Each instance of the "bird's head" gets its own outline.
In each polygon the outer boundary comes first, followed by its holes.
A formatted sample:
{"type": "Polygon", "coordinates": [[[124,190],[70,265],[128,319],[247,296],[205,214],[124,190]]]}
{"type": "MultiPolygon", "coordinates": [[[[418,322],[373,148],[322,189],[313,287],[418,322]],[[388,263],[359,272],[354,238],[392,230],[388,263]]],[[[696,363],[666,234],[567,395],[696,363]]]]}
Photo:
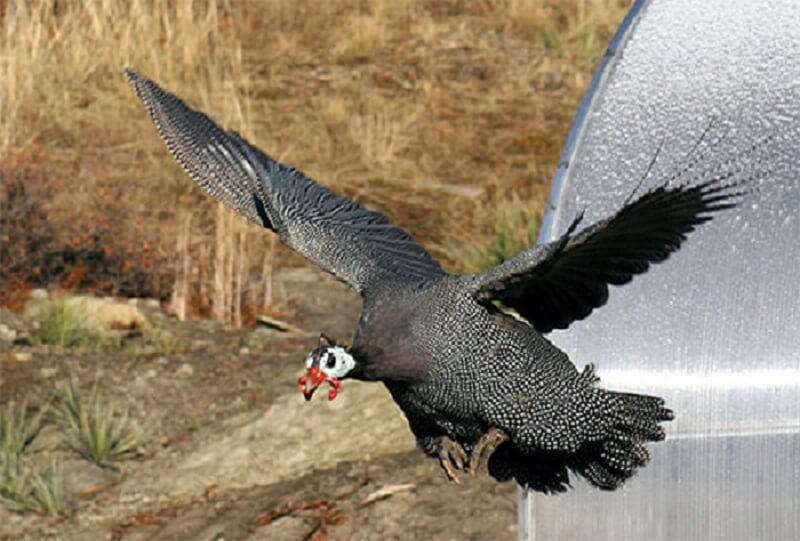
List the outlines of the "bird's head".
{"type": "Polygon", "coordinates": [[[341,386],[340,381],[346,377],[356,366],[356,362],[352,355],[343,347],[336,344],[333,340],[322,334],[320,338],[319,346],[308,354],[306,358],[306,374],[298,380],[298,385],[307,400],[311,400],[314,393],[321,384],[327,382],[331,387],[328,393],[328,399],[333,400],[337,395],[341,386]]]}

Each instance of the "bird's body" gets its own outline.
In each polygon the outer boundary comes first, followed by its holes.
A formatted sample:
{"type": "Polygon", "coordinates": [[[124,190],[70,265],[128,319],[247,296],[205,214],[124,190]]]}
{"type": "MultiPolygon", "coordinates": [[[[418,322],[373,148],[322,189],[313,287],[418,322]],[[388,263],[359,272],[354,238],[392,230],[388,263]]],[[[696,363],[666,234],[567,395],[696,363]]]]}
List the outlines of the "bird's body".
{"type": "Polygon", "coordinates": [[[360,367],[352,378],[384,382],[405,415],[422,451],[431,456],[437,456],[443,435],[460,444],[468,454],[490,428],[499,428],[509,436],[517,459],[527,463],[552,461],[557,455],[573,455],[586,450],[587,456],[544,470],[517,467],[508,471],[512,459],[498,452],[489,463],[490,472],[498,476],[514,476],[525,485],[547,491],[560,491],[567,487],[566,467],[570,467],[606,486],[616,486],[622,473],[644,463],[648,456],[642,442],[664,437],[659,422],[672,418],[660,399],[633,395],[646,406],[635,419],[644,426],[629,434],[620,431],[620,438],[636,448],[638,459],[618,472],[606,471],[611,465],[600,459],[604,439],[623,423],[627,414],[625,395],[598,389],[591,365],[579,372],[567,355],[529,325],[498,309],[488,309],[466,293],[468,277],[448,276],[422,286],[413,284],[392,291],[386,297],[373,300],[374,308],[366,307],[358,326],[351,350],[360,367]],[[590,466],[604,471],[585,470],[590,466]]]}
{"type": "Polygon", "coordinates": [[[232,132],[228,132],[152,82],[130,71],[126,72],[172,154],[204,190],[257,223],[278,233],[282,241],[357,290],[363,298],[362,313],[350,348],[341,347],[326,337],[306,358],[307,374],[298,383],[308,400],[322,383],[330,383],[329,399],[335,398],[344,377],[384,383],[402,410],[423,452],[438,458],[448,477],[454,478],[453,469],[477,470],[482,463],[499,480],[515,479],[525,487],[548,492],[563,491],[569,484],[570,469],[601,488],[615,489],[650,459],[645,444],[665,438],[661,423],[673,417],[660,398],[601,389],[591,364],[581,371],[542,334],[582,319],[606,302],[610,285],[623,285],[676,250],[696,226],[710,219],[713,213],[734,206],[742,179],[735,177],[736,171],[719,171],[713,179],[697,184],[661,185],[630,201],[611,217],[578,231],[580,215],[561,238],[531,249],[481,275],[449,275],[407,233],[391,225],[386,218],[320,186],[295,169],[283,166],[232,132]]]}

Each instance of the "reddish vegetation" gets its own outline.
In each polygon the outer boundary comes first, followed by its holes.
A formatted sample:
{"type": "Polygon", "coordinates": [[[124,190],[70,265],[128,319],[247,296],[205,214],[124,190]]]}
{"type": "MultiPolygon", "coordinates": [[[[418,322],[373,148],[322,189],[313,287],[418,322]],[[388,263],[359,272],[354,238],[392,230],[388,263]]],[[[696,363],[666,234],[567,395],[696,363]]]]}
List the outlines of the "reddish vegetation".
{"type": "Polygon", "coordinates": [[[35,287],[90,290],[113,295],[163,297],[171,284],[164,280],[168,267],[165,254],[154,245],[135,235],[120,235],[113,222],[120,209],[117,204],[120,195],[109,188],[99,189],[97,200],[105,204],[86,207],[75,206],[58,208],[54,203],[64,191],[73,188],[65,178],[41,166],[45,158],[41,148],[16,154],[0,161],[0,224],[2,247],[0,257],[0,305],[19,307],[30,289],[35,287]]]}

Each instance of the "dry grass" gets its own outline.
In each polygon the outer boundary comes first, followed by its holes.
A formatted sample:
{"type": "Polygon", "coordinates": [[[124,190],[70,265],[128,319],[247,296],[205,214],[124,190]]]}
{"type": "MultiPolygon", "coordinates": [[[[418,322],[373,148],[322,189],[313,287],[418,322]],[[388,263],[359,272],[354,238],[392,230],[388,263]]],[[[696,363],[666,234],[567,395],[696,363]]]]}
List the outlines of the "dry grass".
{"type": "Polygon", "coordinates": [[[33,342],[65,348],[92,347],[99,344],[102,338],[90,329],[86,324],[86,315],[63,301],[57,301],[48,305],[39,318],[39,325],[33,342]]]}
{"type": "MultiPolygon", "coordinates": [[[[171,261],[192,279],[189,295],[195,310],[211,311],[215,252],[248,245],[248,260],[221,258],[231,271],[218,275],[231,283],[227,297],[238,295],[255,312],[266,293],[260,289],[265,236],[254,228],[228,225],[215,239],[216,214],[166,152],[121,74],[122,67],[132,66],[252,140],[270,154],[301,169],[317,180],[384,212],[426,244],[454,270],[473,267],[456,248],[466,243],[489,246],[499,234],[496,208],[505,201],[529,207],[532,218],[541,208],[566,132],[595,65],[628,6],[623,0],[448,0],[348,1],[276,0],[244,3],[179,0],[107,0],[85,1],[9,0],[0,11],[0,161],[35,148],[44,158],[37,164],[47,175],[59,176],[64,188],[46,204],[54,230],[65,239],[104,227],[130,253],[146,253],[155,261],[171,261]],[[185,208],[194,210],[187,256],[174,253],[185,208]]],[[[299,264],[300,258],[279,247],[275,253],[276,265],[299,264]]],[[[175,276],[155,284],[155,294],[167,297],[175,276]]],[[[219,309],[230,314],[233,303],[219,309]]]]}
{"type": "Polygon", "coordinates": [[[511,258],[536,243],[539,225],[543,217],[540,206],[535,202],[522,200],[514,193],[510,198],[498,202],[494,205],[493,234],[486,242],[474,243],[458,243],[454,240],[443,248],[453,259],[457,260],[464,272],[475,273],[487,272],[495,266],[511,258]]]}

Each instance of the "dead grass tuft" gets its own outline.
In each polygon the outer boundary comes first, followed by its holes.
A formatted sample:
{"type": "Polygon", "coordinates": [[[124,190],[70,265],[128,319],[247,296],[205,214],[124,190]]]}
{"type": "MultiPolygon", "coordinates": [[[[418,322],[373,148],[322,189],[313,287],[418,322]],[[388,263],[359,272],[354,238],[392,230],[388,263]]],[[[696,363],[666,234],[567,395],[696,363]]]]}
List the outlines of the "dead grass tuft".
{"type": "Polygon", "coordinates": [[[35,337],[35,342],[65,348],[95,347],[101,343],[102,338],[88,327],[86,323],[86,315],[62,300],[58,300],[49,304],[39,318],[39,325],[35,337]]]}
{"type": "Polygon", "coordinates": [[[491,223],[491,229],[487,241],[478,243],[459,243],[452,241],[440,248],[450,260],[455,261],[464,272],[473,273],[485,272],[505,261],[512,258],[520,252],[535,245],[537,240],[539,225],[543,216],[541,202],[537,200],[522,200],[515,194],[494,206],[494,219],[491,223]]]}

